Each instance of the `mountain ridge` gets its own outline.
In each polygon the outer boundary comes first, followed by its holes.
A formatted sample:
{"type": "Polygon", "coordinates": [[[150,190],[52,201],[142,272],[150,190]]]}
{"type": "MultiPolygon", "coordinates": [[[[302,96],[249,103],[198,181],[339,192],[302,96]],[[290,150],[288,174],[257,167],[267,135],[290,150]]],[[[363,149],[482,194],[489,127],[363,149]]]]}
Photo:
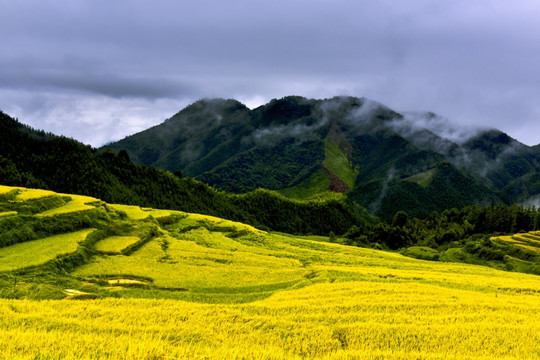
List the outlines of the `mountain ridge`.
{"type": "Polygon", "coordinates": [[[401,114],[377,102],[363,98],[341,97],[321,100],[290,96],[274,100],[251,110],[236,100],[214,99],[201,100],[185,108],[163,123],[106,146],[115,151],[126,150],[134,161],[172,171],[178,171],[224,190],[239,193],[250,191],[260,187],[278,191],[290,197],[330,196],[332,192],[347,193],[360,205],[373,209],[375,214],[390,219],[396,211],[404,210],[416,216],[427,216],[429,211],[402,203],[403,208],[396,207],[391,199],[406,194],[415,203],[435,203],[440,205],[425,207],[440,211],[444,209],[445,198],[448,207],[525,201],[538,194],[536,175],[540,166],[540,147],[528,147],[496,129],[482,129],[473,134],[467,129],[451,128],[445,119],[432,113],[401,114]],[[437,175],[423,186],[406,180],[428,171],[437,174],[440,166],[454,168],[446,180],[437,175]],[[342,165],[336,169],[328,166],[338,162],[342,165]],[[334,151],[329,151],[328,143],[332,144],[334,151]],[[379,200],[384,206],[377,206],[379,200]]]}

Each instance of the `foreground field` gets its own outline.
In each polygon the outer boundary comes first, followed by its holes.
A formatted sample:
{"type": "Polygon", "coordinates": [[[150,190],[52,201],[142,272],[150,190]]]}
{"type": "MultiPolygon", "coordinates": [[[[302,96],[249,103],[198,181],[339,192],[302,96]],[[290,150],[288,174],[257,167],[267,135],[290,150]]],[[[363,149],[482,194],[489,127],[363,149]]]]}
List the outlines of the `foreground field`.
{"type": "Polygon", "coordinates": [[[417,260],[394,253],[332,244],[320,237],[301,237],[263,232],[246,225],[207,216],[102,203],[94,199],[0,186],[0,194],[4,199],[0,228],[5,239],[23,240],[0,248],[0,258],[17,254],[25,259],[11,261],[0,275],[0,359],[394,359],[540,359],[540,276],[505,272],[482,266],[417,260]],[[62,234],[40,238],[42,227],[62,234]],[[47,257],[40,257],[44,244],[54,249],[47,257]],[[14,223],[28,228],[23,234],[12,230],[14,223]],[[69,251],[59,251],[57,244],[69,244],[69,251]]]}
{"type": "Polygon", "coordinates": [[[87,301],[0,301],[0,357],[12,359],[201,359],[390,359],[537,359],[540,355],[540,309],[538,292],[529,291],[518,293],[508,291],[492,292],[453,289],[414,281],[403,283],[358,281],[315,285],[301,289],[280,292],[264,300],[248,304],[222,305],[199,304],[175,300],[139,300],[111,299],[87,301]]]}

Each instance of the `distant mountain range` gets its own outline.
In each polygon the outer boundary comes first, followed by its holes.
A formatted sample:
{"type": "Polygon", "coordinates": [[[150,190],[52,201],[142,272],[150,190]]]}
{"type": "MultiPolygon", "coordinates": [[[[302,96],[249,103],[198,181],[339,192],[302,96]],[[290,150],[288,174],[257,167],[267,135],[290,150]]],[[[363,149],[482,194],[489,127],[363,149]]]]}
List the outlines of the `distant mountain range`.
{"type": "Polygon", "coordinates": [[[292,96],[276,100],[252,110],[235,100],[205,99],[192,104],[161,124],[106,146],[116,151],[125,150],[133,161],[193,177],[224,191],[241,193],[260,188],[275,190],[288,197],[302,199],[333,197],[339,193],[375,214],[388,219],[401,209],[413,216],[427,216],[430,212],[455,207],[534,201],[540,194],[540,146],[528,147],[496,129],[468,129],[450,126],[444,119],[432,113],[401,114],[379,103],[362,98],[343,97],[321,100],[292,96]]]}

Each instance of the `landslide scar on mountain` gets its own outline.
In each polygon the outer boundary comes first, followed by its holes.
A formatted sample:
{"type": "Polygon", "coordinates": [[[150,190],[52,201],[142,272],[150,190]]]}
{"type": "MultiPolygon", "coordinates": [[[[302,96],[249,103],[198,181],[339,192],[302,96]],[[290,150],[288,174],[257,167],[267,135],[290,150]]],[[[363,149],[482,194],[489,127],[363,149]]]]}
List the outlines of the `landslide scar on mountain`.
{"type": "Polygon", "coordinates": [[[345,155],[349,161],[352,157],[352,154],[354,150],[345,133],[335,122],[332,122],[329,131],[327,138],[331,139],[336,142],[339,148],[345,155]]]}
{"type": "Polygon", "coordinates": [[[323,169],[328,173],[330,181],[330,184],[328,188],[329,191],[339,193],[345,193],[352,189],[350,189],[350,188],[344,181],[334,174],[323,165],[323,169]]]}

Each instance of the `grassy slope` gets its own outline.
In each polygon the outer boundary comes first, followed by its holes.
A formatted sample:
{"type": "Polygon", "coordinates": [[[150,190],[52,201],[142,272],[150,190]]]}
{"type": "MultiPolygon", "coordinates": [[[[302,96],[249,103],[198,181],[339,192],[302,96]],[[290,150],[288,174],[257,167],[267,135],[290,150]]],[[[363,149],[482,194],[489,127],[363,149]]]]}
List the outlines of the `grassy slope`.
{"type": "Polygon", "coordinates": [[[339,147],[338,144],[329,137],[324,141],[325,147],[325,158],[323,165],[331,172],[342,180],[352,189],[354,185],[358,172],[352,166],[351,162],[339,147]]]}
{"type": "Polygon", "coordinates": [[[277,191],[286,197],[305,200],[309,199],[320,198],[324,199],[337,198],[341,197],[342,195],[328,190],[331,184],[328,171],[336,176],[346,183],[348,187],[352,189],[354,185],[358,171],[353,168],[351,163],[335,141],[328,137],[324,142],[325,158],[322,164],[327,171],[322,168],[313,173],[313,175],[296,186],[277,191]]]}
{"type": "Polygon", "coordinates": [[[329,191],[330,181],[328,174],[324,169],[320,168],[309,178],[297,185],[296,186],[280,190],[277,190],[277,192],[288,198],[307,200],[317,197],[332,197],[335,195],[329,191]]]}
{"type": "Polygon", "coordinates": [[[7,296],[26,291],[27,296],[46,287],[51,294],[90,294],[101,296],[102,300],[60,301],[0,300],[0,358],[37,359],[57,358],[70,359],[109,358],[156,359],[183,358],[236,359],[247,358],[270,359],[364,359],[383,358],[399,359],[534,358],[540,356],[540,277],[531,275],[503,272],[480,266],[425,261],[404,257],[399,254],[332,244],[319,237],[301,237],[260,231],[247,225],[208,216],[106,204],[99,211],[107,212],[107,228],[119,236],[137,236],[145,242],[129,255],[96,255],[85,265],[67,269],[71,274],[58,273],[55,278],[47,272],[0,274],[0,295],[7,296]]]}
{"type": "Polygon", "coordinates": [[[408,181],[413,182],[418,184],[424,188],[425,188],[430,185],[436,173],[436,169],[433,169],[426,171],[409,177],[404,180],[408,181]]]}

